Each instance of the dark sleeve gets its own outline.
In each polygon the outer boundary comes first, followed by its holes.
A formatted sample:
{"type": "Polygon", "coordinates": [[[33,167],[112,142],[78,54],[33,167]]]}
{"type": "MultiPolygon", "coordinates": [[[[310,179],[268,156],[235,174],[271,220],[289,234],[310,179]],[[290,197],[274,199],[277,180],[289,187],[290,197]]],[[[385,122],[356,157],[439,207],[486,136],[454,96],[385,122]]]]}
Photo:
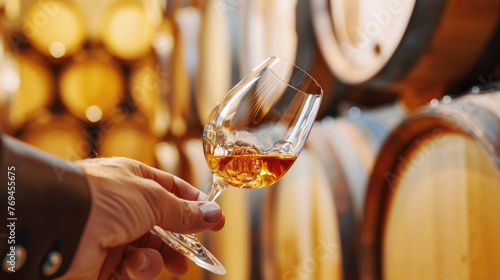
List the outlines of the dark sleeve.
{"type": "Polygon", "coordinates": [[[0,279],[51,279],[62,275],[68,268],[76,251],[78,244],[86,223],[90,208],[90,194],[85,175],[76,165],[49,155],[10,137],[2,136],[0,131],[0,158],[1,162],[0,177],[1,184],[0,191],[0,250],[2,261],[0,271],[0,279]],[[18,254],[19,258],[12,262],[13,249],[18,254]]]}

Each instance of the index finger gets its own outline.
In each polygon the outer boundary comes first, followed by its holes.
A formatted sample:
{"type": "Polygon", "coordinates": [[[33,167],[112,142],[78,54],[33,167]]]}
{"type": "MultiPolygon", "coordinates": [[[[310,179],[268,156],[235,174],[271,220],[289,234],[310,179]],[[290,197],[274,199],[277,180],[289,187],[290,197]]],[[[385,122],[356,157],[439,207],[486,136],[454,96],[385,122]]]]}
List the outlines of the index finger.
{"type": "Polygon", "coordinates": [[[155,181],[168,191],[180,198],[188,200],[193,200],[204,201],[207,199],[207,195],[177,176],[171,174],[149,166],[145,164],[139,162],[139,172],[141,177],[155,181]]]}
{"type": "Polygon", "coordinates": [[[188,183],[182,179],[174,175],[171,175],[173,178],[172,190],[170,191],[173,193],[177,196],[184,199],[189,200],[207,201],[207,195],[198,189],[188,183]]]}
{"type": "MultiPolygon", "coordinates": [[[[187,200],[207,201],[207,195],[177,176],[171,174],[160,170],[155,168],[153,168],[141,163],[141,171],[145,179],[153,180],[159,184],[168,191],[180,198],[187,200]]],[[[210,230],[215,231],[219,231],[224,227],[225,223],[225,216],[223,212],[221,218],[217,225],[210,230]]]]}

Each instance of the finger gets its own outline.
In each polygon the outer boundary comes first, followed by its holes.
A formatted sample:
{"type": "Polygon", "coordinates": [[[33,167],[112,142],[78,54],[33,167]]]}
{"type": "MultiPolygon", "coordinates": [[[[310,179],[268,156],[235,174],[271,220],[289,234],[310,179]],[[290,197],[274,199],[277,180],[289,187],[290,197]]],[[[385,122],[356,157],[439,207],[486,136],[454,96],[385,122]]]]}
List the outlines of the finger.
{"type": "MultiPolygon", "coordinates": [[[[176,195],[184,199],[189,200],[195,200],[193,194],[189,195],[187,192],[185,193],[180,192],[180,190],[188,190],[188,187],[192,187],[188,183],[181,179],[181,178],[174,176],[174,180],[175,184],[177,190],[179,190],[176,195]]],[[[221,210],[221,216],[219,217],[219,221],[217,225],[215,227],[211,228],[211,230],[218,231],[224,227],[225,223],[225,216],[223,212],[221,210]]],[[[206,202],[208,197],[206,194],[196,189],[199,193],[198,194],[197,201],[206,202]]]]}
{"type": "Polygon", "coordinates": [[[173,182],[172,188],[170,191],[179,197],[187,200],[202,201],[206,201],[207,199],[207,195],[177,176],[173,176],[173,182]]]}
{"type": "Polygon", "coordinates": [[[171,208],[164,213],[173,213],[177,212],[177,214],[169,215],[163,219],[164,223],[160,224],[163,228],[180,233],[193,233],[202,231],[213,228],[217,225],[223,216],[222,212],[218,204],[205,202],[193,202],[184,200],[180,200],[183,205],[179,207],[171,208]]]}
{"type": "Polygon", "coordinates": [[[161,249],[161,253],[163,257],[164,261],[164,267],[172,274],[176,276],[180,277],[187,273],[189,267],[189,263],[187,258],[177,251],[169,247],[169,246],[165,244],[161,249]]]}
{"type": "Polygon", "coordinates": [[[129,278],[134,279],[145,279],[143,280],[156,279],[161,272],[163,265],[163,258],[161,254],[156,250],[149,248],[138,248],[133,250],[125,260],[123,264],[124,270],[129,278]]]}
{"type": "Polygon", "coordinates": [[[171,248],[166,244],[158,237],[153,234],[148,233],[139,240],[134,242],[135,246],[140,247],[145,247],[154,249],[159,251],[163,258],[163,264],[166,269],[171,273],[177,276],[183,276],[187,271],[189,266],[187,258],[182,255],[182,254],[171,248]]]}
{"type": "Polygon", "coordinates": [[[224,227],[225,223],[225,216],[222,212],[222,216],[217,224],[217,225],[210,229],[212,231],[219,231],[224,227]]]}
{"type": "Polygon", "coordinates": [[[120,265],[124,258],[129,252],[130,248],[125,245],[109,248],[107,251],[106,257],[100,271],[98,279],[102,280],[113,279],[120,279],[125,276],[125,271],[122,270],[120,265]]]}
{"type": "Polygon", "coordinates": [[[207,197],[204,193],[180,178],[171,174],[149,166],[138,161],[134,163],[136,163],[138,168],[134,168],[137,175],[142,177],[146,179],[152,180],[160,184],[163,188],[181,198],[188,200],[192,200],[205,201],[207,197]]]}
{"type": "Polygon", "coordinates": [[[180,233],[192,233],[214,228],[219,222],[223,216],[221,209],[216,203],[203,201],[192,201],[179,198],[159,186],[153,184],[157,183],[151,182],[143,182],[144,189],[143,193],[148,202],[147,204],[153,215],[153,223],[167,230],[180,233]]]}

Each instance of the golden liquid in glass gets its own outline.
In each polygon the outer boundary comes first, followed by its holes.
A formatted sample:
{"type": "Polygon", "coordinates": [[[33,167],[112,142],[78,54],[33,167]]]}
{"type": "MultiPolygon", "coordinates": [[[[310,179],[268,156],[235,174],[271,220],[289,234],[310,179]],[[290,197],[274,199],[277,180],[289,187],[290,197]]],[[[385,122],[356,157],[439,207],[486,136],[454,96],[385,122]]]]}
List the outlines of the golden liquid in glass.
{"type": "Polygon", "coordinates": [[[211,171],[233,186],[241,188],[259,188],[271,185],[280,179],[288,170],[296,160],[295,156],[266,155],[254,154],[243,154],[224,156],[217,156],[205,154],[206,161],[211,171]]]}

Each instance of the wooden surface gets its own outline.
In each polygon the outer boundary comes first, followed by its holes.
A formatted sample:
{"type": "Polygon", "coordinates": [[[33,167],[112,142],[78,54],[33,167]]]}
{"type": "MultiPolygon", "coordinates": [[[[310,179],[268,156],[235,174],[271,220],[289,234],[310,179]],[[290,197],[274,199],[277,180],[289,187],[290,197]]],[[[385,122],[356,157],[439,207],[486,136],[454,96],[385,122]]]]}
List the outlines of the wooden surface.
{"type": "Polygon", "coordinates": [[[313,9],[315,16],[321,17],[320,13],[328,13],[327,17],[323,23],[318,22],[319,19],[313,18],[316,22],[316,33],[324,54],[331,68],[340,79],[348,83],[358,84],[373,78],[389,61],[392,57],[404,35],[415,5],[416,0],[400,1],[384,1],[362,0],[351,1],[339,0],[316,0],[312,3],[318,8],[313,9]],[[323,5],[321,9],[316,5],[323,5]]]}
{"type": "Polygon", "coordinates": [[[252,0],[245,3],[247,6],[245,13],[246,20],[243,41],[241,61],[241,71],[243,75],[247,74],[264,60],[271,56],[276,56],[291,62],[295,62],[297,53],[298,40],[298,36],[296,28],[296,13],[295,9],[297,4],[300,0],[276,0],[270,1],[256,0],[252,0]]]}
{"type": "Polygon", "coordinates": [[[382,140],[405,113],[397,104],[372,110],[363,111],[358,115],[330,118],[316,123],[311,133],[306,146],[288,173],[274,186],[270,186],[265,198],[261,216],[261,279],[356,279],[357,271],[357,245],[358,225],[362,217],[362,208],[367,180],[382,140]]]}
{"type": "Polygon", "coordinates": [[[225,279],[246,280],[250,280],[251,259],[252,255],[251,246],[251,237],[250,222],[251,214],[249,210],[247,189],[230,188],[222,193],[217,202],[221,207],[225,213],[226,221],[225,227],[219,232],[206,232],[207,239],[211,251],[227,269],[227,273],[223,276],[211,274],[209,278],[221,280],[225,279]]]}
{"type": "Polygon", "coordinates": [[[437,138],[431,138],[419,144],[410,155],[406,155],[408,165],[401,171],[398,183],[394,186],[393,195],[389,208],[383,241],[383,274],[385,279],[494,279],[500,275],[500,267],[497,262],[500,257],[500,243],[498,239],[500,232],[500,173],[487,154],[471,140],[461,135],[450,134],[437,138]]]}
{"type": "Polygon", "coordinates": [[[432,99],[442,97],[447,86],[461,78],[472,68],[492,39],[498,26],[500,15],[500,2],[493,0],[469,1],[465,0],[453,1],[368,1],[315,0],[311,1],[316,34],[323,54],[330,67],[338,78],[346,83],[399,92],[402,100],[410,110],[422,106],[432,99]]]}
{"type": "Polygon", "coordinates": [[[229,22],[230,18],[228,17],[229,11],[225,11],[220,9],[221,4],[216,1],[207,1],[205,6],[202,11],[202,18],[200,34],[199,51],[198,87],[196,91],[196,96],[195,100],[199,121],[203,127],[213,109],[220,100],[224,97],[231,87],[231,81],[236,73],[232,73],[231,65],[232,61],[231,44],[236,44],[239,42],[230,42],[230,28],[235,28],[228,25],[235,22],[229,22]]]}
{"type": "Polygon", "coordinates": [[[338,225],[333,200],[333,194],[329,184],[325,169],[321,168],[321,164],[318,158],[304,150],[288,173],[282,178],[276,186],[270,186],[271,189],[265,202],[262,217],[261,242],[262,260],[262,279],[342,279],[342,266],[338,225]]]}
{"type": "Polygon", "coordinates": [[[333,115],[337,113],[337,106],[340,100],[347,94],[351,92],[351,88],[339,86],[338,80],[332,74],[323,56],[318,47],[313,28],[310,4],[310,0],[276,0],[270,1],[253,0],[241,2],[238,6],[242,18],[237,32],[241,33],[238,43],[239,47],[239,65],[240,72],[244,76],[268,57],[276,56],[293,63],[308,73],[319,83],[323,90],[323,101],[318,115],[333,115]]]}
{"type": "MultiPolygon", "coordinates": [[[[172,51],[172,58],[169,70],[172,74],[167,76],[167,80],[170,89],[167,102],[169,104],[169,108],[171,120],[171,134],[176,137],[182,137],[188,132],[188,122],[191,110],[191,90],[192,85],[190,84],[189,69],[187,68],[185,59],[186,55],[186,50],[189,46],[187,41],[192,32],[188,32],[182,29],[182,22],[185,24],[186,22],[181,16],[177,16],[172,22],[168,24],[170,31],[173,35],[174,44],[174,48],[172,51]]],[[[183,13],[176,11],[181,15],[183,13]]],[[[168,18],[166,21],[169,22],[168,18]]]]}
{"type": "MultiPolygon", "coordinates": [[[[226,275],[222,276],[210,273],[190,262],[190,266],[188,274],[180,278],[188,280],[203,279],[225,279],[246,280],[250,280],[251,259],[252,255],[251,246],[250,214],[248,200],[248,190],[233,188],[229,188],[222,193],[217,200],[217,202],[225,213],[226,221],[225,227],[221,231],[215,232],[207,231],[197,234],[203,244],[225,267],[227,271],[226,275]]],[[[182,143],[180,152],[185,156],[186,161],[183,167],[188,170],[185,180],[208,194],[212,179],[211,173],[205,161],[202,144],[202,140],[198,138],[193,138],[182,143]]]]}
{"type": "Polygon", "coordinates": [[[406,74],[401,83],[412,88],[433,87],[442,85],[465,74],[468,69],[478,58],[489,41],[498,24],[500,13],[500,2],[485,0],[470,2],[472,1],[446,1],[442,16],[439,21],[431,40],[425,48],[416,65],[406,74]],[[422,81],[425,81],[424,85],[422,85],[422,81]]]}
{"type": "Polygon", "coordinates": [[[356,279],[358,272],[358,253],[357,249],[358,245],[359,225],[363,217],[363,208],[367,183],[377,154],[382,142],[390,131],[406,113],[399,104],[395,104],[371,110],[362,110],[357,114],[347,115],[333,119],[326,119],[316,125],[309,138],[308,147],[320,158],[329,180],[329,186],[333,194],[333,199],[336,213],[340,226],[341,245],[339,249],[342,253],[343,268],[343,274],[346,279],[356,279]]]}
{"type": "Polygon", "coordinates": [[[448,104],[444,102],[408,117],[388,136],[378,156],[368,185],[361,233],[360,264],[361,279],[494,279],[499,275],[498,267],[492,260],[498,258],[500,251],[500,243],[497,238],[500,229],[498,204],[500,176],[498,165],[498,93],[494,92],[481,95],[470,94],[448,104]]]}

